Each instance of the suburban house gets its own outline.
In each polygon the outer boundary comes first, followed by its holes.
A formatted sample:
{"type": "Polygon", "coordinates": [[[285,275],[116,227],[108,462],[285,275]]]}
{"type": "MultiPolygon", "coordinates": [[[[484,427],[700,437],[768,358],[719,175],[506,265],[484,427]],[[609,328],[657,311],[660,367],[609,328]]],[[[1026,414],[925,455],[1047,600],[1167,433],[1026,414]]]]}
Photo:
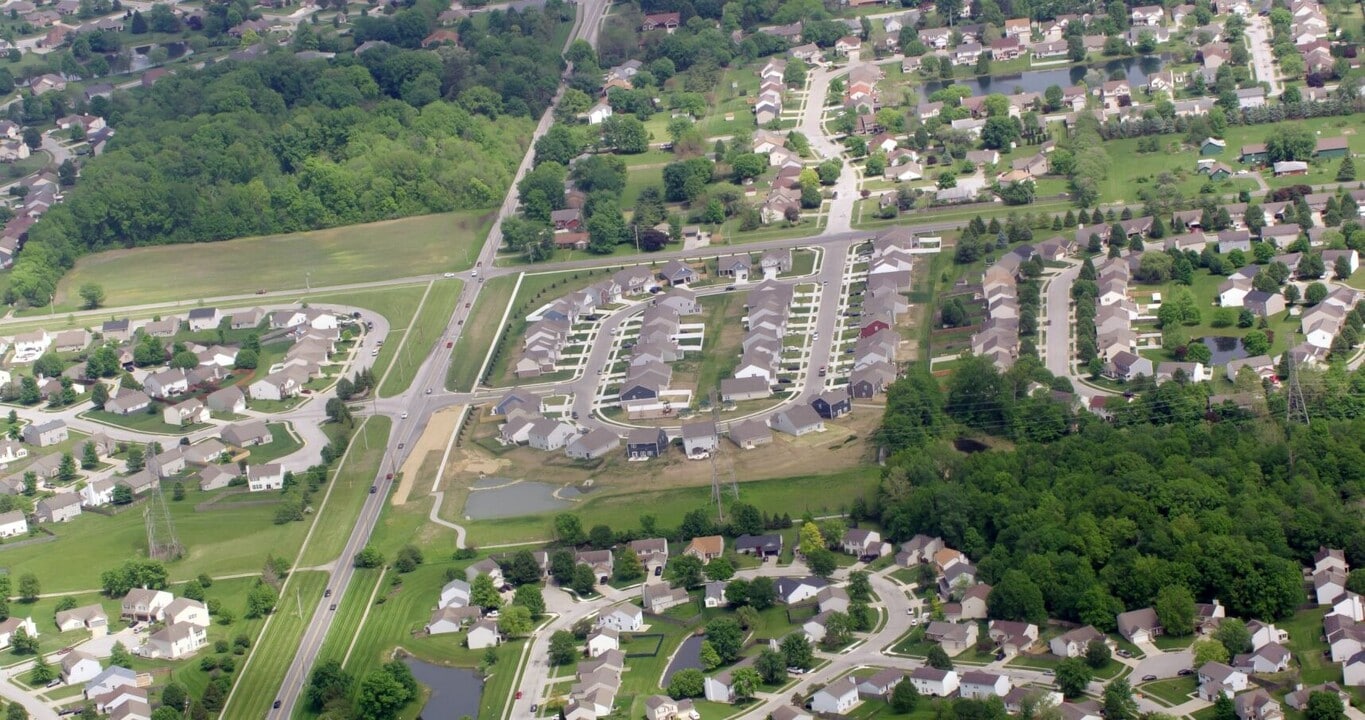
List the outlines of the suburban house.
{"type": "Polygon", "coordinates": [[[80,494],[67,492],[40,500],[35,505],[35,515],[39,523],[50,522],[64,522],[82,514],[80,494]]]}
{"type": "Polygon", "coordinates": [[[603,428],[597,428],[584,435],[578,435],[565,448],[566,455],[572,458],[587,460],[594,459],[605,456],[620,446],[620,438],[614,433],[603,428]]]}
{"type": "Polygon", "coordinates": [[[949,657],[958,655],[975,644],[979,635],[976,623],[955,623],[940,621],[933,621],[926,627],[925,636],[926,641],[938,643],[949,657]]]}
{"type": "Polygon", "coordinates": [[[942,670],[926,666],[915,669],[908,677],[921,696],[942,697],[949,696],[958,690],[960,683],[959,675],[953,670],[942,670]]]}
{"type": "Polygon", "coordinates": [[[62,611],[57,611],[55,615],[55,622],[60,632],[67,632],[75,630],[84,629],[91,631],[93,637],[101,637],[106,634],[108,625],[108,618],[102,606],[97,603],[62,611]]]}
{"type": "Polygon", "coordinates": [[[847,675],[827,685],[812,696],[809,707],[815,712],[844,714],[856,707],[860,701],[857,682],[851,675],[847,675]]]}
{"type": "Polygon", "coordinates": [[[11,644],[12,638],[15,632],[19,629],[24,629],[28,636],[32,638],[38,637],[40,633],[36,625],[30,617],[21,618],[17,617],[11,617],[0,623],[0,648],[7,647],[11,644]]]}
{"type": "Polygon", "coordinates": [[[1062,658],[1079,657],[1084,655],[1090,643],[1094,641],[1107,642],[1105,635],[1092,626],[1086,625],[1069,631],[1053,638],[1049,642],[1049,649],[1052,654],[1062,658]]]}
{"type": "Polygon", "coordinates": [[[171,593],[161,590],[154,590],[143,588],[132,588],[121,601],[121,617],[134,621],[161,622],[165,619],[165,608],[175,599],[171,593]]]}
{"type": "Polygon", "coordinates": [[[141,390],[120,389],[117,394],[111,397],[105,402],[104,410],[113,414],[126,416],[137,412],[144,411],[151,403],[151,398],[141,390]]]}
{"type": "Polygon", "coordinates": [[[745,534],[737,538],[734,545],[736,553],[753,555],[760,558],[774,557],[780,555],[783,547],[783,540],[780,534],[751,535],[745,534]]]}
{"type": "Polygon", "coordinates": [[[619,649],[619,632],[611,628],[601,627],[590,632],[586,640],[586,646],[589,657],[595,658],[606,652],[619,649]]]}
{"type": "Polygon", "coordinates": [[[284,471],[282,465],[275,463],[260,464],[247,467],[248,490],[252,492],[258,492],[282,489],[284,478],[284,471]]]}
{"type": "Polygon", "coordinates": [[[961,697],[969,699],[985,700],[991,697],[1003,697],[1010,691],[1012,684],[1008,676],[982,671],[971,670],[963,673],[960,678],[959,691],[961,697]]]}
{"type": "Polygon", "coordinates": [[[707,563],[723,554],[724,548],[724,538],[718,534],[710,536],[701,536],[693,538],[684,550],[682,554],[696,557],[707,563]]]}
{"type": "Polygon", "coordinates": [[[192,655],[207,643],[206,628],[190,623],[173,623],[150,635],[140,650],[141,655],[153,659],[168,659],[175,660],[192,655]]]}
{"type": "Polygon", "coordinates": [[[22,431],[22,437],[25,443],[39,447],[46,447],[68,440],[68,432],[66,424],[61,420],[52,420],[41,424],[36,423],[25,426],[22,431]]]}
{"type": "Polygon", "coordinates": [[[614,629],[619,632],[634,632],[639,630],[643,624],[643,612],[641,608],[630,603],[624,603],[613,608],[598,618],[598,626],[614,629]]]}
{"type": "Polygon", "coordinates": [[[473,650],[484,649],[494,647],[500,643],[501,637],[498,632],[496,621],[489,619],[484,619],[474,623],[470,628],[466,636],[466,646],[473,650]]]}
{"type": "Polygon", "coordinates": [[[16,510],[0,514],[0,537],[12,537],[28,533],[28,523],[22,511],[16,510]]]}
{"type": "Polygon", "coordinates": [[[853,528],[846,531],[841,540],[841,547],[844,552],[859,558],[876,558],[889,553],[891,549],[890,544],[883,541],[878,531],[859,528],[853,528]]]}
{"type": "Polygon", "coordinates": [[[667,436],[661,428],[637,428],[630,431],[627,437],[627,457],[632,460],[644,460],[661,456],[666,452],[669,443],[667,436]]]}
{"type": "Polygon", "coordinates": [[[664,583],[642,585],[642,598],[644,609],[652,614],[659,614],[673,607],[684,604],[690,599],[685,588],[676,588],[664,583]]]}
{"type": "Polygon", "coordinates": [[[69,685],[85,683],[97,677],[103,670],[99,660],[87,653],[78,650],[74,650],[64,655],[60,664],[60,676],[63,683],[69,685]]]}
{"type": "Polygon", "coordinates": [[[234,424],[224,427],[220,433],[221,441],[230,446],[244,448],[265,444],[272,441],[273,437],[266,423],[261,420],[252,420],[234,424]]]}
{"type": "Polygon", "coordinates": [[[1149,607],[1117,614],[1117,631],[1127,640],[1136,644],[1149,643],[1154,638],[1162,634],[1162,629],[1154,609],[1149,607]]]}
{"type": "Polygon", "coordinates": [[[1210,702],[1214,702],[1220,693],[1230,698],[1247,689],[1248,679],[1246,674],[1226,664],[1217,662],[1209,662],[1197,669],[1198,693],[1200,699],[1210,702]]]}
{"type": "Polygon", "coordinates": [[[777,579],[774,584],[778,601],[788,605],[792,605],[816,597],[820,590],[828,585],[827,581],[819,577],[812,576],[804,578],[782,577],[777,579]]]}

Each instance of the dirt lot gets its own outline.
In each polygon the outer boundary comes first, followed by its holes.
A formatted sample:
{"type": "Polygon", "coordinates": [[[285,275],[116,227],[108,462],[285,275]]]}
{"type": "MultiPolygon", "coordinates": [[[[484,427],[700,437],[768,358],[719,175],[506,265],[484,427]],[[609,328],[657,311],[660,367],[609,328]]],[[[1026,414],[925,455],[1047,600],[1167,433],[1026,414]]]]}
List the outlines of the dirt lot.
{"type": "MultiPolygon", "coordinates": [[[[402,468],[400,484],[392,495],[391,504],[400,505],[406,503],[412,491],[413,484],[419,481],[426,482],[431,479],[431,475],[422,473],[424,466],[433,470],[439,466],[440,459],[459,419],[463,406],[453,406],[434,413],[431,418],[421,438],[417,441],[402,468]]],[[[425,487],[421,494],[425,496],[425,487]]]]}
{"type": "MultiPolygon", "coordinates": [[[[533,480],[575,487],[589,482],[597,488],[596,495],[703,485],[711,482],[711,462],[687,460],[675,446],[666,459],[643,462],[627,462],[622,449],[596,461],[574,461],[560,452],[548,453],[526,447],[502,448],[495,439],[501,419],[489,416],[486,407],[480,409],[464,441],[454,449],[446,468],[444,517],[461,517],[469,486],[484,474],[516,480],[533,480]]],[[[728,477],[730,464],[738,482],[831,473],[873,461],[869,438],[880,422],[882,408],[876,405],[858,404],[853,414],[826,424],[827,431],[796,438],[774,432],[773,444],[746,451],[738,449],[726,439],[721,439],[722,455],[717,467],[728,477]]]]}

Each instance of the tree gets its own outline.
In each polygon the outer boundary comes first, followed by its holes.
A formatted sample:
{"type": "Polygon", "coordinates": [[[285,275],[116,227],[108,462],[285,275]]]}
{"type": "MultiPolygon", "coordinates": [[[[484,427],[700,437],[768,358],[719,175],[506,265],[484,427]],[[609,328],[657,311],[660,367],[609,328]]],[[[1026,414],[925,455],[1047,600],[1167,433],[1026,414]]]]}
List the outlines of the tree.
{"type": "Polygon", "coordinates": [[[24,626],[17,627],[11,637],[11,650],[16,655],[28,655],[37,653],[39,648],[38,643],[38,638],[35,636],[30,636],[24,626]]]}
{"type": "Polygon", "coordinates": [[[507,636],[522,636],[530,634],[533,627],[531,613],[528,608],[514,604],[513,606],[503,609],[500,613],[498,620],[498,629],[507,636]]]}
{"type": "Polygon", "coordinates": [[[1017,119],[1006,116],[994,116],[987,119],[985,125],[982,129],[981,137],[984,147],[991,149],[1000,149],[1007,148],[1021,137],[1021,127],[1017,119]]]}
{"type": "MultiPolygon", "coordinates": [[[[109,397],[108,387],[102,382],[97,382],[93,384],[91,401],[95,408],[102,410],[109,397]]],[[[83,465],[84,469],[93,469],[98,463],[98,457],[93,443],[86,443],[83,452],[83,465]]]]}
{"type": "Polygon", "coordinates": [[[133,659],[131,654],[121,642],[116,642],[114,646],[111,650],[110,661],[110,665],[131,669],[133,664],[133,659]]]}
{"type": "Polygon", "coordinates": [[[474,578],[470,586],[470,604],[480,608],[485,611],[490,611],[501,607],[502,601],[499,593],[490,575],[480,574],[474,578]]]}
{"type": "Polygon", "coordinates": [[[175,682],[171,682],[162,690],[161,701],[163,705],[178,709],[185,707],[189,699],[188,693],[183,686],[175,682]]]}
{"type": "Polygon", "coordinates": [[[1198,640],[1192,645],[1193,659],[1193,665],[1197,668],[1209,662],[1227,663],[1230,657],[1226,648],[1220,643],[1214,640],[1198,640]]]}
{"type": "Polygon", "coordinates": [[[21,601],[25,603],[32,603],[37,601],[38,597],[41,593],[40,582],[34,573],[25,573],[20,576],[18,584],[18,591],[21,601]]]}
{"type": "Polygon", "coordinates": [[[539,582],[541,578],[541,570],[530,550],[521,550],[514,554],[510,562],[504,570],[504,577],[512,584],[519,586],[539,582]]]}
{"type": "Polygon", "coordinates": [[[272,612],[278,600],[278,594],[273,586],[267,583],[259,581],[248,591],[245,617],[250,619],[264,616],[272,612]]]}
{"type": "Polygon", "coordinates": [[[1356,175],[1352,156],[1348,154],[1343,159],[1340,165],[1335,179],[1339,182],[1349,182],[1354,181],[1356,175]]]}
{"type": "Polygon", "coordinates": [[[925,661],[926,665],[933,668],[941,670],[950,670],[954,668],[951,660],[940,645],[935,644],[928,649],[925,661]]]}
{"type": "Polygon", "coordinates": [[[1087,645],[1085,653],[1085,660],[1087,665],[1096,670],[1104,668],[1111,661],[1111,652],[1107,644],[1101,640],[1092,640],[1087,645]]]}
{"type": "Polygon", "coordinates": [[[718,653],[709,641],[703,640],[700,645],[698,658],[703,670],[708,672],[720,666],[722,661],[718,653]]]}
{"type": "Polygon", "coordinates": [[[706,626],[706,639],[715,649],[724,663],[734,662],[738,657],[743,645],[744,635],[739,625],[733,618],[725,617],[719,617],[708,622],[706,626]]]}
{"type": "Polygon", "coordinates": [[[530,612],[532,617],[538,617],[544,614],[546,607],[541,588],[537,585],[526,584],[516,588],[512,602],[514,606],[524,607],[530,612]]]}
{"type": "Polygon", "coordinates": [[[424,559],[423,554],[420,549],[412,545],[406,545],[399,549],[395,559],[395,569],[400,573],[410,573],[423,563],[424,559]]]}
{"type": "Polygon", "coordinates": [[[555,527],[555,535],[558,541],[565,545],[580,545],[586,542],[587,538],[582,528],[581,522],[577,515],[563,513],[556,516],[554,521],[555,527]]]}
{"type": "Polygon", "coordinates": [[[1066,658],[1056,666],[1055,673],[1056,683],[1066,699],[1074,699],[1082,696],[1092,678],[1092,671],[1082,658],[1066,658]]]}
{"type": "Polygon", "coordinates": [[[93,310],[102,306],[106,297],[104,289],[101,285],[93,283],[85,283],[79,289],[79,294],[83,301],[83,309],[88,310],[93,310]]]}
{"type": "Polygon", "coordinates": [[[307,702],[313,710],[320,712],[333,702],[346,699],[350,695],[353,679],[342,667],[338,660],[332,659],[319,663],[311,673],[306,693],[307,702]]]}
{"type": "Polygon", "coordinates": [[[1181,637],[1192,635],[1194,629],[1195,606],[1193,597],[1189,590],[1183,586],[1174,584],[1161,588],[1158,592],[1154,605],[1158,620],[1165,634],[1181,637]]]}
{"type": "Polygon", "coordinates": [[[1235,705],[1231,698],[1225,693],[1220,692],[1216,696],[1213,707],[1214,709],[1213,720],[1237,720],[1238,716],[1235,709],[1235,705]]]}
{"type": "Polygon", "coordinates": [[[765,648],[758,657],[754,666],[765,684],[774,685],[785,683],[788,677],[787,665],[782,654],[774,650],[765,648]]]}
{"type": "Polygon", "coordinates": [[[1322,302],[1328,296],[1328,290],[1324,283],[1318,282],[1313,282],[1307,286],[1305,293],[1305,299],[1308,305],[1316,305],[1322,302]]]}
{"type": "Polygon", "coordinates": [[[417,696],[417,686],[408,669],[401,661],[392,661],[381,668],[369,673],[359,687],[356,700],[356,708],[360,716],[382,720],[396,717],[401,710],[417,696]]]}
{"type": "Polygon", "coordinates": [[[564,630],[554,632],[550,638],[549,659],[551,664],[557,666],[567,665],[573,663],[578,655],[576,639],[572,633],[564,630]]]}
{"type": "Polygon", "coordinates": [[[704,572],[707,578],[714,581],[725,581],[730,579],[734,574],[734,568],[728,559],[724,557],[713,558],[709,563],[704,566],[704,572]]]}
{"type": "Polygon", "coordinates": [[[826,547],[826,542],[817,524],[813,522],[804,522],[799,531],[799,549],[802,555],[809,555],[817,551],[826,547]]]}
{"type": "Polygon", "coordinates": [[[748,605],[757,610],[761,611],[773,606],[776,601],[777,593],[774,581],[771,577],[757,576],[748,583],[746,597],[748,605]]]}
{"type": "Polygon", "coordinates": [[[870,602],[872,598],[872,591],[868,573],[863,570],[854,571],[849,574],[847,590],[850,599],[862,602],[870,602]]]}
{"type": "Polygon", "coordinates": [[[628,582],[640,579],[645,576],[645,569],[634,551],[627,547],[623,547],[616,555],[614,566],[614,571],[618,580],[628,582]]]}
{"type": "Polygon", "coordinates": [[[737,702],[745,702],[753,698],[762,682],[759,672],[754,667],[740,667],[731,671],[731,686],[737,702]]]}
{"type": "MultiPolygon", "coordinates": [[[[29,720],[29,714],[23,706],[17,703],[11,703],[6,710],[6,720],[29,720]]],[[[154,712],[152,720],[174,720],[176,719],[157,718],[154,712]]]]}
{"type": "Polygon", "coordinates": [[[806,562],[811,572],[815,575],[824,578],[829,578],[837,568],[837,560],[833,552],[827,549],[822,548],[806,556],[806,562]]]}
{"type": "Polygon", "coordinates": [[[1140,714],[1129,681],[1125,678],[1118,678],[1110,682],[1105,688],[1103,696],[1103,714],[1106,720],[1136,720],[1140,714]]]}
{"type": "Polygon", "coordinates": [[[1343,703],[1337,692],[1321,691],[1310,693],[1305,711],[1308,720],[1342,720],[1345,716],[1345,711],[1343,703]]]}
{"type": "Polygon", "coordinates": [[[670,560],[666,572],[667,577],[674,585],[685,588],[701,584],[704,566],[699,558],[689,555],[683,555],[670,560]]]}
{"type": "Polygon", "coordinates": [[[1275,126],[1265,142],[1269,162],[1292,161],[1306,161],[1311,159],[1316,146],[1316,138],[1313,131],[1302,125],[1295,123],[1283,123],[1275,126]]]}
{"type": "Polygon", "coordinates": [[[1000,581],[992,587],[987,602],[991,619],[1011,620],[1037,624],[1045,623],[1047,614],[1042,592],[1026,573],[1018,570],[1010,570],[1005,573],[1000,581]]]}
{"type": "Polygon", "coordinates": [[[75,480],[77,476],[77,465],[74,456],[69,452],[64,452],[59,462],[58,477],[63,482],[70,482],[75,480]]]}
{"type": "Polygon", "coordinates": [[[36,657],[30,676],[34,685],[42,685],[47,683],[56,678],[58,674],[51,664],[40,654],[36,657]]]}
{"type": "Polygon", "coordinates": [[[814,666],[815,660],[813,648],[804,634],[797,632],[784,637],[780,644],[780,649],[787,667],[794,667],[804,669],[809,669],[814,666]]]}
{"type": "Polygon", "coordinates": [[[689,668],[675,672],[671,678],[667,691],[671,697],[680,699],[701,697],[704,693],[705,677],[700,669],[689,668]]]}
{"type": "Polygon", "coordinates": [[[591,567],[586,564],[581,563],[574,566],[573,577],[569,587],[580,595],[585,595],[593,592],[596,585],[597,578],[591,567]]]}
{"type": "Polygon", "coordinates": [[[381,566],[384,561],[383,557],[379,550],[368,545],[355,555],[353,562],[355,568],[375,568],[381,566]]]}
{"type": "Polygon", "coordinates": [[[901,681],[894,688],[890,700],[891,709],[897,714],[909,714],[913,712],[919,703],[920,695],[912,682],[901,681]]]}

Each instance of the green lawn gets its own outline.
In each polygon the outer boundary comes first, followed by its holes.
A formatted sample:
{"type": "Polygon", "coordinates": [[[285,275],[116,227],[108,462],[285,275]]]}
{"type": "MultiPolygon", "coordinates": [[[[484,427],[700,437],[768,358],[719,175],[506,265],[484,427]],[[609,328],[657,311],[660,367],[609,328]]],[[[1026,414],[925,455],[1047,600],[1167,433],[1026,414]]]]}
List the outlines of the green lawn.
{"type": "MultiPolygon", "coordinates": [[[[385,458],[392,421],[385,416],[373,416],[366,419],[352,440],[346,462],[335,471],[329,483],[330,493],[319,513],[326,511],[327,522],[318,522],[310,539],[299,560],[299,566],[320,565],[337,559],[354,527],[355,519],[359,514],[385,458]]],[[[320,497],[315,503],[324,502],[320,497]]]]}
{"type": "MultiPolygon", "coordinates": [[[[495,387],[515,383],[516,379],[511,372],[512,361],[516,354],[515,349],[520,347],[520,340],[529,324],[526,319],[527,314],[572,290],[583,288],[606,277],[615,268],[598,268],[590,270],[524,274],[514,297],[505,332],[498,337],[496,354],[487,372],[484,384],[495,387]]],[[[496,324],[501,320],[503,309],[490,308],[489,324],[496,324]]],[[[477,353],[470,359],[475,366],[474,371],[475,375],[486,357],[477,353]]],[[[537,381],[545,381],[547,377],[541,376],[537,381]]],[[[481,347],[470,343],[469,348],[481,347]]]]}
{"type": "Polygon", "coordinates": [[[1339,666],[1330,662],[1330,658],[1323,656],[1328,647],[1323,637],[1322,620],[1327,610],[1319,607],[1300,611],[1290,618],[1277,623],[1277,627],[1287,632],[1289,637],[1287,645],[1300,669],[1302,683],[1310,685],[1326,682],[1339,682],[1341,678],[1341,670],[1339,666]]]}
{"type": "Polygon", "coordinates": [[[448,389],[456,391],[469,391],[478,379],[477,374],[500,329],[499,322],[511,298],[519,276],[499,276],[485,282],[474,303],[470,317],[480,319],[476,322],[467,322],[460,332],[460,336],[453,351],[453,357],[446,383],[448,389]]]}
{"type": "MultiPolygon", "coordinates": [[[[170,435],[184,434],[207,427],[206,425],[181,426],[165,424],[162,412],[166,405],[154,400],[149,407],[153,412],[137,412],[126,415],[121,415],[100,410],[91,409],[80,415],[95,422],[144,433],[170,435]]],[[[174,442],[174,438],[169,438],[164,444],[174,442]]]]}
{"type": "Polygon", "coordinates": [[[443,341],[445,328],[449,322],[462,288],[460,280],[442,280],[433,282],[416,316],[401,334],[395,337],[395,329],[391,327],[391,332],[381,356],[391,351],[397,358],[386,372],[380,387],[380,396],[391,396],[405,391],[412,382],[419,367],[433,345],[443,341]]]}
{"type": "Polygon", "coordinates": [[[1160,680],[1139,685],[1136,689],[1141,692],[1151,696],[1172,706],[1179,705],[1191,699],[1197,688],[1197,679],[1193,676],[1185,676],[1160,680]]]}
{"type": "Polygon", "coordinates": [[[743,335],[740,331],[744,300],[739,293],[724,293],[699,299],[702,309],[702,320],[706,328],[702,351],[699,358],[694,354],[688,354],[688,363],[700,363],[697,370],[696,393],[698,402],[707,397],[708,393],[719,390],[720,381],[731,376],[738,362],[743,335]]]}
{"type": "Polygon", "coordinates": [[[323,572],[300,572],[289,577],[265,633],[256,644],[245,667],[241,668],[228,704],[223,710],[222,717],[265,717],[269,715],[270,706],[297,651],[299,642],[330,578],[330,574],[323,572]]]}
{"type": "Polygon", "coordinates": [[[272,435],[272,441],[262,445],[251,447],[246,449],[249,453],[248,462],[252,464],[271,462],[291,454],[302,447],[302,443],[290,430],[285,423],[269,423],[267,427],[272,435]]]}
{"type": "Polygon", "coordinates": [[[383,572],[376,568],[364,568],[356,570],[344,596],[337,601],[338,608],[332,615],[329,631],[319,652],[317,663],[329,660],[342,661],[355,638],[355,631],[359,629],[365,609],[370,605],[370,596],[377,583],[383,580],[383,572]]]}
{"type": "Polygon", "coordinates": [[[652,167],[631,168],[628,172],[626,185],[620,201],[621,207],[629,208],[634,207],[639,198],[641,193],[646,187],[654,186],[663,189],[663,167],[652,167]]]}
{"type": "MultiPolygon", "coordinates": [[[[879,475],[875,467],[860,467],[825,476],[809,476],[740,483],[740,501],[759,507],[772,514],[786,513],[798,518],[808,511],[815,515],[836,511],[847,499],[869,492],[877,487],[879,475]]],[[[605,523],[619,531],[635,528],[641,514],[653,514],[660,518],[680,517],[690,510],[705,506],[709,501],[711,489],[707,486],[593,496],[576,506],[573,512],[579,515],[585,528],[605,523]]],[[[540,540],[549,542],[553,537],[553,513],[477,521],[466,523],[472,542],[480,546],[502,543],[540,540]]]]}
{"type": "MultiPolygon", "coordinates": [[[[1200,323],[1183,326],[1184,333],[1191,341],[1197,338],[1214,336],[1231,337],[1241,337],[1258,327],[1240,328],[1235,325],[1214,328],[1213,323],[1218,314],[1230,311],[1234,320],[1238,311],[1235,307],[1225,309],[1216,307],[1219,285],[1226,280],[1225,276],[1212,275],[1205,269],[1199,269],[1194,274],[1192,282],[1188,287],[1194,296],[1201,314],[1200,323]]],[[[1287,312],[1270,318],[1267,330],[1274,333],[1270,355],[1275,356],[1300,342],[1298,334],[1299,324],[1297,318],[1290,318],[1287,312]]],[[[1131,289],[1133,295],[1141,304],[1145,304],[1150,293],[1159,292],[1164,300],[1169,299],[1178,286],[1174,281],[1163,285],[1134,284],[1131,289]]],[[[1145,351],[1141,353],[1155,361],[1175,359],[1171,354],[1163,349],[1145,351]]],[[[1148,327],[1153,332],[1160,332],[1152,325],[1148,327]]],[[[1224,378],[1219,372],[1215,378],[1224,378]]]]}
{"type": "Polygon", "coordinates": [[[1153,639],[1153,644],[1163,651],[1178,650],[1189,648],[1195,638],[1192,636],[1179,637],[1162,634],[1153,639]]]}
{"type": "MultiPolygon", "coordinates": [[[[309,297],[312,302],[349,305],[371,310],[382,316],[389,322],[390,332],[372,367],[376,377],[382,377],[399,349],[399,341],[415,315],[429,284],[414,284],[370,290],[309,297]]],[[[362,353],[372,352],[374,340],[366,338],[358,351],[362,353]]],[[[257,402],[252,402],[251,407],[255,410],[257,402]]],[[[455,281],[442,281],[448,284],[455,281]]]]}
{"type": "Polygon", "coordinates": [[[109,251],[81,258],[58,286],[56,305],[58,311],[78,310],[80,301],[74,290],[91,281],[104,287],[110,307],[245,293],[258,289],[277,290],[374,281],[468,269],[476,249],[486,237],[491,217],[481,211],[432,215],[300,233],[223,241],[109,251]]]}

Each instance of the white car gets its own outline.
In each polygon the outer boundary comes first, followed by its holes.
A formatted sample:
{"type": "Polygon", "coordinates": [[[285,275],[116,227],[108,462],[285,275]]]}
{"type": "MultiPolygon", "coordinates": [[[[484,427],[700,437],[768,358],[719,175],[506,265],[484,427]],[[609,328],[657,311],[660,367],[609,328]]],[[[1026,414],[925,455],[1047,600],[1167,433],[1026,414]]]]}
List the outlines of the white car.
{"type": "Polygon", "coordinates": [[[455,277],[455,273],[451,272],[447,272],[443,274],[443,277],[447,279],[453,278],[455,277]]]}
{"type": "Polygon", "coordinates": [[[404,420],[408,418],[408,413],[409,412],[405,411],[401,413],[400,419],[404,420]]]}

